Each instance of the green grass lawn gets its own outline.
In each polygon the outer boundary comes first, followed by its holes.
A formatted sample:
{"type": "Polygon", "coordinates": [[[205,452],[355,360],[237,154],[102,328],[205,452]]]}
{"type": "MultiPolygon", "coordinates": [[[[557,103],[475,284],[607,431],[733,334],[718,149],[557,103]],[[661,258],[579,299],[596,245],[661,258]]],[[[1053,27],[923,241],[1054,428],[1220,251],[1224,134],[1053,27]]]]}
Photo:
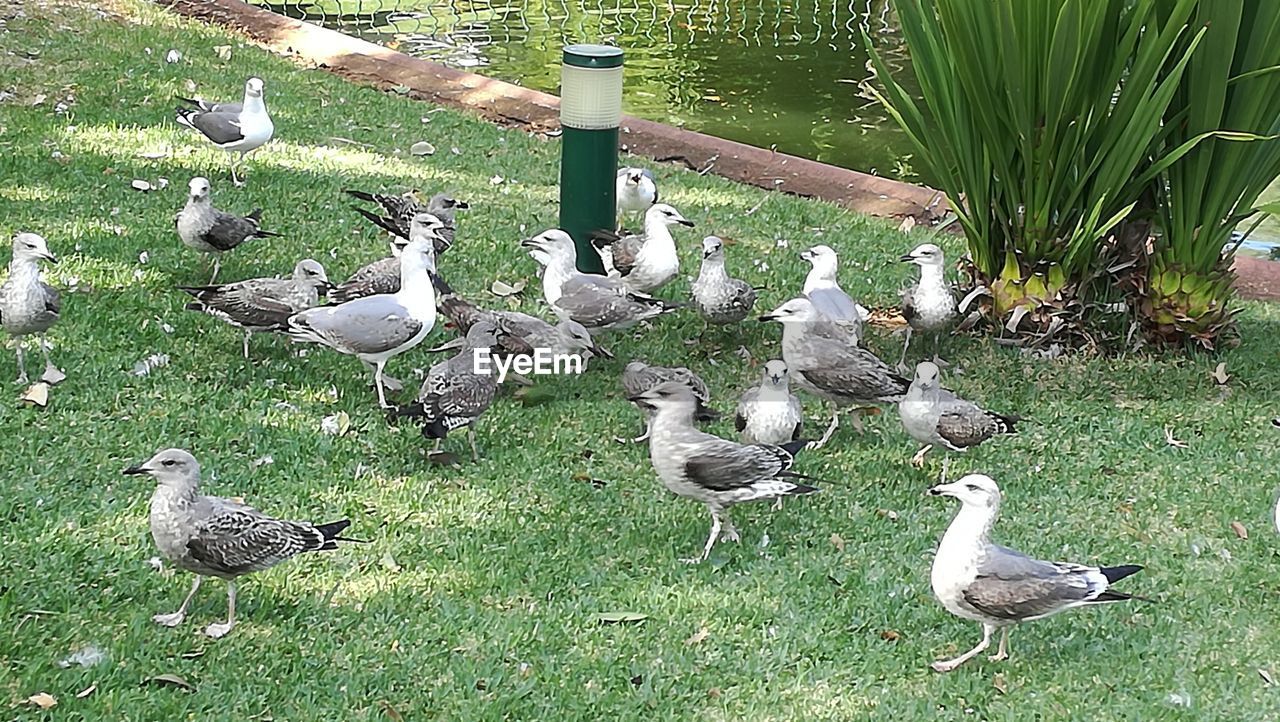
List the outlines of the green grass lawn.
{"type": "MultiPolygon", "coordinates": [[[[930,595],[931,555],[955,505],[922,495],[941,467],[936,456],[923,472],[907,465],[914,448],[892,412],[869,420],[865,436],[843,427],[830,447],[802,458],[798,469],[828,481],[822,494],[792,501],[777,513],[760,504],[735,510],[743,544],[720,546],[709,564],[683,566],[707,533],[706,509],[662,490],[642,448],[608,441],[636,429],[639,418],[616,387],[627,358],[686,364],[705,374],[725,412],[779,347],[779,327],[753,323],[694,344],[701,323],[689,313],[661,319],[649,333],[611,339],[617,360],[596,365],[585,377],[542,380],[553,400],[527,408],[505,395],[481,422],[481,462],[449,469],[429,464],[414,426],[388,427],[358,362],[316,348],[301,359],[284,339],[257,337],[253,361],[242,360],[237,331],[185,310],[176,285],[204,282],[207,267],[178,241],[171,225],[191,175],[210,176],[218,205],[242,211],[264,205],[267,227],[287,235],[247,245],[223,261],[223,279],[286,273],[300,256],[315,256],[338,278],[385,251],[383,240],[349,209],[340,188],[443,187],[474,203],[441,270],[457,289],[489,304],[492,280],[532,282],[518,308],[540,313],[533,266],[516,241],[556,222],[557,144],[312,72],[135,0],[121,0],[113,14],[56,4],[9,3],[0,64],[0,159],[0,234],[37,230],[63,259],[49,277],[66,291],[54,359],[69,375],[44,410],[20,404],[12,351],[0,355],[0,520],[0,701],[6,718],[365,720],[953,719],[1262,720],[1280,716],[1280,603],[1271,508],[1279,480],[1275,428],[1280,314],[1274,306],[1243,304],[1240,347],[1215,356],[1039,359],[975,338],[948,340],[946,384],[994,409],[1030,417],[1023,434],[988,445],[951,467],[990,472],[1007,492],[999,539],[1041,557],[1147,566],[1121,588],[1158,600],[1068,613],[1015,631],[1009,663],[974,662],[945,677],[926,665],[974,645],[979,626],[950,617],[930,595]],[[207,492],[242,497],[270,513],[325,521],[350,515],[354,534],[373,542],[296,560],[242,583],[239,628],[215,643],[197,632],[226,611],[221,584],[206,585],[183,628],[158,628],[150,614],[176,609],[190,578],[149,567],[148,481],[119,471],[166,446],[188,447],[204,462],[207,492]],[[194,80],[203,96],[238,98],[247,75],[264,77],[278,138],[251,158],[247,188],[230,187],[224,156],[172,121],[172,98],[194,80]],[[57,662],[87,644],[103,649],[108,660],[87,670],[57,662]],[[321,419],[344,411],[353,421],[345,437],[321,433],[321,419]],[[596,615],[613,610],[649,615],[641,624],[601,625],[596,615]],[[129,374],[137,360],[162,352],[172,360],[143,378],[129,374]],[[140,683],[159,674],[181,675],[195,690],[140,683]],[[440,149],[431,158],[410,158],[407,147],[423,139],[440,149]],[[43,714],[23,700],[44,691],[59,705],[43,714]],[[164,177],[168,188],[141,194],[130,181],[164,177]],[[1222,387],[1209,374],[1220,361],[1232,378],[1222,387]],[[1166,444],[1166,429],[1187,447],[1166,444]]],[[[766,310],[798,291],[804,268],[796,251],[821,240],[843,252],[845,288],[874,304],[891,304],[911,270],[893,261],[922,238],[837,208],[660,167],[663,195],[700,226],[678,234],[687,270],[695,269],[704,230],[740,241],[729,249],[729,266],[761,286],[766,310]]],[[[392,362],[389,373],[406,378],[432,360],[420,350],[392,362]]],[[[892,358],[899,340],[879,333],[870,343],[892,358]]],[[[826,409],[806,404],[816,425],[826,409]]],[[[683,279],[664,294],[685,294],[683,279]]]]}

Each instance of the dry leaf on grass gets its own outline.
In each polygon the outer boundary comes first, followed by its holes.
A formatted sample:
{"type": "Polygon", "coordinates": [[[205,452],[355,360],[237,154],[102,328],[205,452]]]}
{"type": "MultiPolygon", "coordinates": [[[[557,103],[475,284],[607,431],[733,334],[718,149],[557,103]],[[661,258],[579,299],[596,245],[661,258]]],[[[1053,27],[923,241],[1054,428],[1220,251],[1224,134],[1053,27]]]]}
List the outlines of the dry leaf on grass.
{"type": "Polygon", "coordinates": [[[58,703],[57,699],[48,693],[42,692],[29,696],[26,701],[30,704],[45,710],[55,707],[58,703]]]}
{"type": "Polygon", "coordinates": [[[611,611],[597,614],[596,618],[598,622],[611,624],[622,623],[635,623],[644,621],[648,618],[648,614],[626,611],[611,611]]]}
{"type": "Polygon", "coordinates": [[[197,689],[184,678],[175,674],[165,673],[143,680],[142,684],[152,684],[160,686],[174,686],[193,693],[197,689]]]}
{"type": "Polygon", "coordinates": [[[831,533],[830,540],[837,550],[841,552],[845,551],[845,541],[838,533],[831,533]]]}
{"type": "Polygon", "coordinates": [[[95,691],[97,687],[96,683],[91,685],[85,689],[79,692],[74,697],[78,699],[83,699],[87,697],[95,691]]]}
{"type": "Polygon", "coordinates": [[[1173,431],[1170,427],[1164,429],[1165,440],[1167,445],[1175,448],[1184,449],[1188,448],[1187,442],[1178,439],[1174,437],[1173,431]]]}
{"type": "Polygon", "coordinates": [[[1239,539],[1246,540],[1248,539],[1248,533],[1246,528],[1240,521],[1231,521],[1230,527],[1239,539]]]}
{"type": "Polygon", "coordinates": [[[490,292],[499,297],[509,297],[521,293],[527,285],[527,281],[523,280],[519,280],[514,284],[508,284],[500,280],[496,280],[491,284],[490,292]]]}
{"type": "Polygon", "coordinates": [[[706,626],[702,627],[690,637],[685,640],[685,644],[689,646],[697,645],[709,637],[709,630],[706,626]]]}
{"type": "Polygon", "coordinates": [[[1226,385],[1231,377],[1226,373],[1226,363],[1221,361],[1209,375],[1218,385],[1226,385]]]}
{"type": "Polygon", "coordinates": [[[20,398],[21,401],[30,404],[43,408],[48,405],[50,385],[44,382],[37,382],[28,388],[20,398]]]}

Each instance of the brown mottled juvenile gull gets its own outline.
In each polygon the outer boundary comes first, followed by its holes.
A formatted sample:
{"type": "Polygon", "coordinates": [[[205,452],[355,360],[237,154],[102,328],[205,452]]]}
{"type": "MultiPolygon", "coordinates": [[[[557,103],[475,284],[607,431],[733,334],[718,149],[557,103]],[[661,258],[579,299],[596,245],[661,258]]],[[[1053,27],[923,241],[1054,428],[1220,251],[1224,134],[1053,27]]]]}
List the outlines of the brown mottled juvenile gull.
{"type": "Polygon", "coordinates": [[[899,260],[917,265],[921,272],[917,282],[901,292],[901,307],[904,318],[908,321],[900,364],[904,364],[913,329],[933,334],[936,351],[939,334],[953,324],[958,314],[957,301],[952,288],[945,278],[945,261],[942,249],[935,244],[927,243],[918,246],[899,260]]]}
{"type": "Polygon", "coordinates": [[[863,322],[869,318],[870,312],[851,298],[838,284],[838,256],[830,246],[818,245],[800,253],[801,258],[813,265],[805,280],[803,292],[821,314],[835,324],[841,327],[855,340],[855,344],[860,343],[863,335],[863,322]]]}
{"type": "MultiPolygon", "coordinates": [[[[720,415],[710,407],[710,392],[704,380],[694,372],[684,367],[667,367],[650,365],[640,360],[633,360],[626,365],[620,378],[620,382],[625,396],[630,399],[664,382],[672,381],[686,385],[691,389],[697,402],[695,418],[699,421],[714,421],[720,415]]],[[[639,443],[649,438],[652,416],[651,412],[642,404],[636,404],[644,418],[645,427],[641,436],[631,439],[631,443],[639,443]]],[[[622,443],[628,440],[616,438],[622,443]]]]}
{"type": "Polygon", "coordinates": [[[1001,631],[998,653],[990,661],[1008,659],[1008,636],[1010,628],[1019,623],[1043,618],[1075,607],[1122,601],[1137,597],[1109,590],[1112,584],[1142,570],[1141,566],[1096,567],[1071,563],[1042,561],[991,542],[988,537],[999,512],[1001,493],[996,483],[988,475],[972,474],[951,483],[933,487],[929,494],[955,497],[963,503],[942,539],[932,566],[931,585],[936,598],[953,615],[978,622],[983,626],[983,639],[973,649],[953,659],[934,661],[931,666],[937,672],[949,672],[987,648],[995,631],[1001,631]]]}
{"type": "Polygon", "coordinates": [[[254,332],[286,331],[288,318],[294,314],[317,305],[323,292],[331,286],[324,269],[320,263],[312,259],[304,259],[295,265],[291,279],[259,278],[218,285],[178,288],[195,297],[196,301],[186,305],[185,309],[205,313],[243,330],[243,356],[248,359],[250,337],[254,332]]]}
{"type": "Polygon", "coordinates": [[[465,342],[457,355],[431,367],[422,385],[416,402],[397,410],[396,415],[421,419],[423,437],[436,440],[433,452],[437,452],[450,431],[466,426],[474,462],[480,460],[476,444],[475,424],[493,402],[498,388],[498,374],[493,372],[483,373],[477,368],[476,351],[480,349],[491,349],[498,344],[499,330],[493,325],[485,320],[471,326],[465,337],[465,342]]]}
{"type": "MultiPolygon", "coordinates": [[[[329,297],[334,303],[342,304],[355,299],[378,294],[393,294],[400,290],[400,255],[409,241],[395,236],[390,245],[392,255],[366,265],[355,272],[345,281],[330,292],[329,297]]],[[[435,237],[444,229],[442,221],[436,215],[423,212],[415,215],[410,222],[409,239],[429,237],[433,239],[433,247],[439,244],[435,237]]],[[[431,270],[435,270],[435,257],[433,257],[431,270]]]]}
{"type": "Polygon", "coordinates": [[[265,105],[263,80],[256,78],[246,80],[243,102],[239,104],[231,103],[211,103],[200,100],[193,101],[182,99],[195,107],[176,108],[176,119],[178,123],[198,131],[213,145],[230,153],[238,153],[239,157],[233,157],[231,165],[232,180],[235,185],[242,184],[235,171],[248,153],[267,143],[274,133],[274,127],[265,105]]]}
{"type": "Polygon", "coordinates": [[[384,368],[390,359],[417,346],[434,327],[436,312],[434,291],[429,275],[434,264],[434,253],[431,237],[412,241],[401,254],[401,289],[395,293],[367,296],[334,306],[319,307],[300,312],[288,319],[289,333],[297,341],[320,343],[340,353],[356,356],[365,366],[373,366],[375,385],[380,406],[388,408],[384,388],[384,368]]]}
{"type": "Polygon", "coordinates": [[[232,250],[250,238],[278,237],[282,234],[262,230],[260,226],[262,209],[257,209],[243,217],[225,212],[213,206],[211,198],[211,184],[205,177],[194,177],[189,183],[189,195],[185,206],[175,217],[175,224],[179,237],[186,246],[213,258],[213,271],[209,284],[215,280],[220,266],[219,254],[232,250]]]}
{"type": "Polygon", "coordinates": [[[414,217],[421,213],[429,213],[441,220],[441,228],[437,231],[436,252],[439,256],[451,247],[455,239],[455,228],[456,210],[469,208],[469,204],[454,198],[446,193],[436,193],[425,204],[418,200],[417,191],[411,191],[398,196],[347,189],[345,192],[359,199],[376,203],[382,208],[384,216],[356,207],[352,207],[364,217],[396,238],[406,241],[411,240],[411,224],[414,217]]]}
{"type": "Polygon", "coordinates": [[[791,471],[795,456],[804,445],[801,441],[781,445],[741,444],[701,432],[692,426],[699,401],[686,384],[669,380],[631,399],[653,413],[652,432],[649,442],[651,463],[666,488],[680,496],[705,503],[712,517],[711,530],[700,556],[685,560],[692,564],[707,559],[723,528],[725,539],[739,541],[738,533],[725,513],[730,506],[743,502],[816,492],[818,488],[802,483],[812,478],[791,471]]]}
{"type": "Polygon", "coordinates": [[[593,333],[629,328],[643,321],[675,310],[680,305],[629,290],[619,279],[581,273],[576,268],[576,250],[572,238],[563,230],[551,229],[521,243],[534,259],[544,267],[542,282],[544,298],[560,318],[570,318],[580,323],[593,333]]]}
{"type": "Polygon", "coordinates": [[[167,448],[145,462],[123,470],[125,475],[149,475],[158,483],[150,502],[150,530],[157,548],[173,564],[196,575],[190,591],[175,613],[153,615],[153,621],[164,626],[173,627],[183,623],[188,608],[204,577],[217,577],[227,581],[228,613],[226,621],[210,624],[203,632],[211,638],[222,638],[235,627],[236,579],[242,575],[267,569],[300,553],[336,549],[339,541],[355,541],[339,536],[351,523],[345,519],[324,525],[275,519],[237,501],[200,494],[200,465],[188,451],[167,448]]]}
{"type": "Polygon", "coordinates": [[[643,214],[650,207],[658,201],[659,196],[654,175],[649,169],[633,167],[624,167],[617,171],[615,192],[616,208],[619,218],[618,229],[623,227],[623,219],[631,216],[643,214]]]}
{"type": "Polygon", "coordinates": [[[24,362],[23,341],[26,336],[37,335],[46,366],[44,378],[53,384],[65,376],[50,361],[46,333],[59,318],[61,305],[59,292],[41,279],[39,261],[57,263],[56,258],[50,251],[44,238],[36,233],[19,233],[14,236],[8,277],[0,288],[0,327],[17,340],[16,348],[19,383],[26,383],[28,379],[24,362]]]}
{"type": "Polygon", "coordinates": [[[623,236],[607,231],[597,231],[593,243],[601,252],[606,268],[615,271],[629,290],[644,293],[654,291],[675,278],[679,270],[679,257],[669,227],[676,224],[693,227],[694,223],[686,219],[674,208],[667,204],[655,204],[646,211],[644,228],[641,234],[623,236]]]}
{"type": "Polygon", "coordinates": [[[709,323],[721,325],[740,322],[750,314],[757,297],[757,291],[746,281],[729,276],[725,268],[725,254],[722,240],[715,236],[707,236],[702,243],[703,258],[699,275],[692,285],[692,295],[695,307],[703,318],[709,323]]]}
{"type": "Polygon", "coordinates": [[[910,382],[897,374],[870,351],[841,340],[836,340],[819,334],[815,329],[824,319],[806,297],[789,300],[771,313],[761,317],[762,321],[777,321],[783,324],[783,358],[796,385],[801,389],[832,402],[835,407],[830,425],[820,440],[813,443],[813,448],[819,448],[828,442],[838,426],[840,408],[844,406],[863,406],[898,402],[905,394],[910,382]]]}
{"type": "MultiPolygon", "coordinates": [[[[940,385],[940,371],[936,364],[925,361],[917,365],[914,378],[905,396],[898,404],[898,413],[905,429],[913,439],[924,445],[912,458],[913,465],[921,466],[927,453],[936,445],[949,451],[963,452],[984,442],[993,436],[1016,433],[1018,417],[1002,415],[987,411],[975,404],[960,398],[940,385]]],[[[949,456],[944,456],[944,466],[941,479],[945,483],[949,456]]]]}

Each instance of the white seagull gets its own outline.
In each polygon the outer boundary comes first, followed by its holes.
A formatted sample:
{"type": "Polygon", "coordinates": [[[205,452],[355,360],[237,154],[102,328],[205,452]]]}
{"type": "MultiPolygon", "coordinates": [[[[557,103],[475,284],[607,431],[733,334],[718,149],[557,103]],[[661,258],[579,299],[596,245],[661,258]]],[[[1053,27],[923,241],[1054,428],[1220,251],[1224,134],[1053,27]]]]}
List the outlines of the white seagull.
{"type": "Polygon", "coordinates": [[[594,233],[593,244],[599,249],[606,267],[612,269],[630,290],[647,293],[657,289],[674,279],[679,273],[679,259],[675,243],[669,227],[676,224],[694,228],[694,223],[685,218],[672,206],[665,204],[656,204],[645,212],[643,233],[623,236],[606,231],[594,233]]]}
{"type": "Polygon", "coordinates": [[[400,290],[393,294],[381,294],[363,297],[339,305],[314,308],[295,314],[288,319],[289,335],[298,341],[320,343],[340,353],[356,356],[363,364],[374,368],[374,380],[379,403],[384,408],[389,408],[384,391],[384,369],[390,359],[417,346],[434,327],[436,316],[435,293],[429,276],[434,265],[433,238],[423,237],[410,243],[400,255],[401,277],[400,290]]]}
{"type": "Polygon", "coordinates": [[[830,246],[818,245],[800,253],[801,258],[809,262],[812,266],[804,282],[803,292],[822,315],[843,328],[860,343],[863,323],[870,317],[870,312],[851,298],[838,284],[838,256],[830,246]]]}
{"type": "Polygon", "coordinates": [[[936,598],[952,615],[979,622],[983,628],[983,639],[973,649],[953,659],[936,661],[930,666],[938,672],[949,672],[987,648],[995,631],[1002,631],[997,654],[990,657],[991,661],[1007,660],[1009,628],[1019,623],[1043,618],[1074,607],[1122,601],[1137,597],[1110,590],[1110,585],[1141,570],[1141,566],[1096,567],[1071,563],[1041,561],[1014,550],[990,542],[989,535],[999,511],[1001,493],[994,480],[982,474],[971,474],[951,483],[932,487],[929,494],[955,497],[963,503],[942,539],[932,566],[931,585],[936,598]]]}
{"type": "Polygon", "coordinates": [[[942,249],[935,244],[926,243],[918,246],[909,253],[901,257],[901,262],[916,264],[920,269],[920,277],[917,283],[901,291],[901,305],[903,316],[908,322],[905,339],[899,366],[904,366],[913,329],[934,334],[935,360],[939,333],[951,325],[958,314],[958,304],[952,289],[945,279],[945,261],[942,249]]]}
{"type": "MultiPolygon", "coordinates": [[[[917,365],[914,378],[905,397],[898,404],[898,413],[905,429],[912,438],[924,446],[911,459],[913,466],[923,466],[925,454],[938,445],[946,450],[962,453],[997,435],[1015,434],[1019,418],[990,412],[973,403],[958,397],[951,391],[941,387],[939,366],[931,362],[922,362],[917,365]]],[[[944,456],[944,464],[941,480],[946,481],[948,456],[944,456]]]]}
{"type": "Polygon", "coordinates": [[[176,119],[178,123],[197,130],[215,146],[229,153],[239,153],[238,157],[232,158],[231,169],[233,184],[241,185],[236,170],[247,154],[265,144],[272,138],[274,126],[266,108],[264,97],[264,82],[258,78],[251,78],[246,81],[243,102],[239,104],[231,103],[211,103],[201,100],[182,99],[193,107],[176,108],[176,119]]]}
{"type": "Polygon", "coordinates": [[[61,308],[60,293],[42,280],[39,262],[57,263],[56,257],[50,252],[44,237],[33,233],[19,233],[14,237],[12,245],[13,252],[7,280],[0,287],[0,327],[17,339],[16,352],[20,383],[26,383],[28,379],[24,364],[23,340],[25,336],[36,335],[45,360],[46,368],[43,379],[52,384],[65,377],[50,361],[45,334],[59,318],[61,308]]]}
{"type": "Polygon", "coordinates": [[[619,216],[618,228],[623,229],[623,219],[637,214],[641,214],[658,201],[658,192],[654,175],[650,170],[636,167],[624,167],[617,171],[615,192],[617,212],[619,216]]]}
{"type": "Polygon", "coordinates": [[[220,267],[220,255],[237,247],[250,238],[278,237],[282,234],[262,230],[260,225],[262,209],[257,209],[243,217],[225,212],[215,207],[211,199],[211,184],[205,177],[194,177],[189,182],[189,192],[186,204],[175,216],[175,227],[183,244],[213,259],[213,271],[209,284],[214,283],[220,267]]]}

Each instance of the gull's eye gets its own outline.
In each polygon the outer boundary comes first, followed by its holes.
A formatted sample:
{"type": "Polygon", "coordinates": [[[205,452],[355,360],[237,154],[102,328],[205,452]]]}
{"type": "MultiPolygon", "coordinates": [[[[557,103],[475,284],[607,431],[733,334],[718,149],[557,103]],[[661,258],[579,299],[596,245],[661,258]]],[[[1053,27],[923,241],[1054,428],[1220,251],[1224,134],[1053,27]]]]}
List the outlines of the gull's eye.
{"type": "Polygon", "coordinates": [[[971,491],[979,491],[979,487],[977,485],[973,484],[968,484],[967,483],[966,488],[971,491]]]}
{"type": "Polygon", "coordinates": [[[171,459],[167,459],[161,462],[162,466],[171,467],[177,463],[171,459]]]}

